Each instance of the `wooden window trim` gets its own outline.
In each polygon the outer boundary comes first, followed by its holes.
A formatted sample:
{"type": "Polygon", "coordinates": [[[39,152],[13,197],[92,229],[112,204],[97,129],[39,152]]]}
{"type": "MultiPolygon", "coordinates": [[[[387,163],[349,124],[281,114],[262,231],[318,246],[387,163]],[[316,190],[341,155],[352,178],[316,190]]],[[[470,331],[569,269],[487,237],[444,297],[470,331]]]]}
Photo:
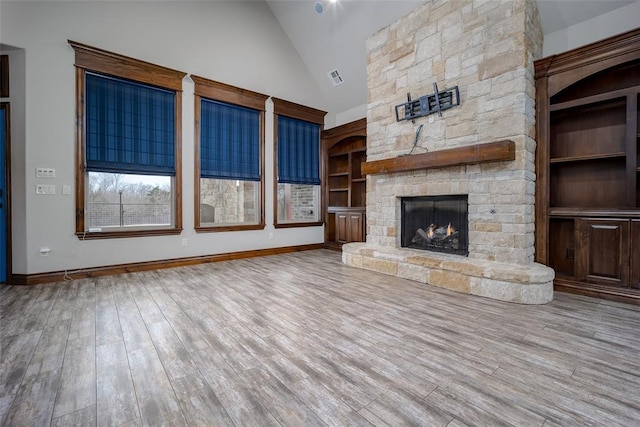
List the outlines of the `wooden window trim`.
{"type": "Polygon", "coordinates": [[[142,83],[168,89],[180,93],[182,92],[182,80],[187,74],[183,72],[104,50],[73,41],[69,40],[68,42],[75,51],[75,66],[82,69],[132,80],[142,83]]]}
{"type": "Polygon", "coordinates": [[[265,111],[265,103],[269,96],[248,90],[207,79],[199,76],[191,75],[190,77],[193,81],[195,85],[195,95],[218,101],[237,105],[262,111],[265,111]]]}
{"type": "Polygon", "coordinates": [[[320,131],[322,131],[324,126],[324,117],[327,113],[327,112],[277,98],[272,98],[274,109],[274,115],[281,115],[289,117],[314,123],[320,125],[320,131]]]}
{"type": "Polygon", "coordinates": [[[176,235],[182,232],[182,157],[181,140],[182,132],[181,128],[182,120],[182,81],[186,74],[182,72],[69,40],[68,41],[75,53],[76,85],[76,236],[83,240],[169,235],[176,235]],[[86,232],[85,227],[84,213],[85,209],[86,168],[85,163],[85,110],[84,106],[85,71],[91,71],[131,80],[141,83],[171,90],[175,93],[174,139],[175,159],[174,194],[174,227],[130,230],[119,230],[104,232],[86,232]]]}
{"type": "Polygon", "coordinates": [[[0,82],[0,97],[10,97],[9,88],[9,55],[0,55],[0,70],[1,70],[0,74],[2,78],[0,82]]]}
{"type": "MultiPolygon", "coordinates": [[[[274,227],[275,228],[281,229],[288,228],[312,227],[322,226],[325,223],[322,221],[316,221],[314,222],[298,222],[280,223],[275,222],[274,227]]],[[[274,217],[274,220],[277,221],[277,217],[274,217]]]]}
{"type": "Polygon", "coordinates": [[[265,228],[265,186],[264,179],[265,113],[265,103],[269,96],[197,76],[191,75],[194,85],[194,119],[194,133],[195,137],[194,144],[194,223],[196,232],[216,232],[260,230],[265,228]],[[260,134],[260,177],[258,206],[260,211],[258,224],[218,225],[202,226],[200,216],[200,135],[200,106],[202,98],[223,102],[257,110],[259,111],[260,134]]]}
{"type": "Polygon", "coordinates": [[[265,227],[264,219],[264,215],[261,215],[261,222],[257,224],[228,225],[212,226],[205,226],[193,227],[197,233],[210,233],[219,232],[240,231],[263,230],[265,227]]]}
{"type": "MultiPolygon", "coordinates": [[[[277,173],[278,169],[277,158],[278,134],[278,117],[279,115],[302,120],[320,125],[320,139],[324,128],[324,116],[328,113],[317,109],[277,98],[272,98],[274,109],[274,150],[273,155],[274,169],[274,179],[273,183],[274,187],[274,204],[273,208],[274,228],[281,228],[311,227],[324,225],[322,220],[314,222],[296,222],[278,223],[278,205],[277,201],[278,189],[278,184],[277,173]]],[[[322,207],[324,204],[323,195],[325,190],[324,185],[324,178],[322,172],[324,169],[324,161],[321,148],[321,138],[319,148],[320,152],[320,162],[319,166],[321,173],[320,198],[318,206],[320,217],[322,219],[322,207]]]]}

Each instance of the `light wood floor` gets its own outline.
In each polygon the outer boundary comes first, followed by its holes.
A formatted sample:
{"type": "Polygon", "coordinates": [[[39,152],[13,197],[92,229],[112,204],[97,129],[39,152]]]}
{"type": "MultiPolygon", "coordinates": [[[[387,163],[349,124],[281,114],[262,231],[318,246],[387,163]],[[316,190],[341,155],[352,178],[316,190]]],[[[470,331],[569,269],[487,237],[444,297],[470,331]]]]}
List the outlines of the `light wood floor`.
{"type": "Polygon", "coordinates": [[[514,425],[518,426],[589,425],[640,425],[640,310],[633,306],[558,293],[554,302],[544,306],[523,306],[464,295],[341,265],[339,252],[321,250],[37,286],[0,288],[1,329],[0,424],[12,425],[285,425],[292,426],[315,425],[514,425]]]}

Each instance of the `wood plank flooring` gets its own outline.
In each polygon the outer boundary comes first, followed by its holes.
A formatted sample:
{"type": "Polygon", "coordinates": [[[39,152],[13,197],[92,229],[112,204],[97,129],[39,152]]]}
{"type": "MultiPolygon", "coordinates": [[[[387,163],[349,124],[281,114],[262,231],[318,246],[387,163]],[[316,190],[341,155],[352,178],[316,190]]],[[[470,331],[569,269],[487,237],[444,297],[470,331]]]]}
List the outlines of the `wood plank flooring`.
{"type": "Polygon", "coordinates": [[[342,265],[339,252],[319,250],[27,287],[0,286],[0,425],[156,426],[160,425],[267,426],[419,425],[434,426],[490,425],[542,426],[569,425],[640,425],[640,310],[634,306],[559,293],[550,305],[522,306],[457,293],[342,265]]]}

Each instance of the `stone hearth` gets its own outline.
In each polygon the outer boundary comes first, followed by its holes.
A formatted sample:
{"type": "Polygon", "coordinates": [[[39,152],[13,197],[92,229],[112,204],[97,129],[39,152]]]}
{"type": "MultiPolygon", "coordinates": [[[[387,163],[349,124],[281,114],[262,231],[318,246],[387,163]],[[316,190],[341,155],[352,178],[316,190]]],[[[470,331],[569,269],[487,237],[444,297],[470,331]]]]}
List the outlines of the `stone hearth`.
{"type": "Polygon", "coordinates": [[[542,38],[535,0],[440,1],[434,0],[372,36],[367,40],[368,62],[367,161],[362,170],[367,173],[367,243],[354,243],[343,246],[343,263],[460,291],[513,302],[536,304],[550,302],[553,297],[553,270],[534,262],[535,121],[533,63],[541,54],[542,38]],[[402,197],[457,195],[468,195],[469,257],[434,253],[400,247],[400,201],[402,197]],[[414,99],[432,93],[433,82],[442,88],[459,86],[461,105],[442,112],[411,121],[396,121],[395,106],[405,101],[409,92],[414,99]],[[513,146],[512,156],[476,162],[454,162],[408,168],[394,167],[389,169],[374,167],[387,160],[396,166],[408,163],[416,156],[426,157],[468,149],[475,153],[475,147],[507,139],[513,146]],[[410,156],[417,129],[422,123],[423,127],[417,146],[410,156]]]}
{"type": "Polygon", "coordinates": [[[474,295],[505,301],[527,304],[542,304],[550,302],[553,296],[552,284],[554,277],[554,270],[540,264],[522,265],[466,258],[454,255],[434,253],[416,249],[397,249],[364,243],[351,243],[343,246],[342,260],[347,265],[370,270],[474,295]]]}

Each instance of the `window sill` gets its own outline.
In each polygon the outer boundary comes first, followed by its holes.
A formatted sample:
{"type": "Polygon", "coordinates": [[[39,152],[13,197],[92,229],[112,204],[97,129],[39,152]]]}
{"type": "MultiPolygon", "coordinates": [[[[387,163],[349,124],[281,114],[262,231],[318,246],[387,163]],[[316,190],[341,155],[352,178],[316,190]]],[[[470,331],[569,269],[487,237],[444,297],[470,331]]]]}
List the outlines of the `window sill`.
{"type": "Polygon", "coordinates": [[[265,229],[265,224],[263,223],[261,224],[239,225],[231,225],[211,226],[207,226],[195,227],[196,233],[208,233],[221,232],[238,231],[261,230],[265,229]]]}
{"type": "Polygon", "coordinates": [[[118,238],[124,238],[143,237],[154,236],[177,235],[181,234],[183,228],[173,228],[171,229],[136,230],[125,230],[103,232],[75,232],[76,236],[81,240],[107,239],[118,238]]]}
{"type": "Polygon", "coordinates": [[[321,220],[316,222],[307,222],[285,223],[281,223],[279,224],[277,223],[273,226],[276,228],[287,228],[308,227],[314,227],[321,226],[324,224],[321,220]]]}

